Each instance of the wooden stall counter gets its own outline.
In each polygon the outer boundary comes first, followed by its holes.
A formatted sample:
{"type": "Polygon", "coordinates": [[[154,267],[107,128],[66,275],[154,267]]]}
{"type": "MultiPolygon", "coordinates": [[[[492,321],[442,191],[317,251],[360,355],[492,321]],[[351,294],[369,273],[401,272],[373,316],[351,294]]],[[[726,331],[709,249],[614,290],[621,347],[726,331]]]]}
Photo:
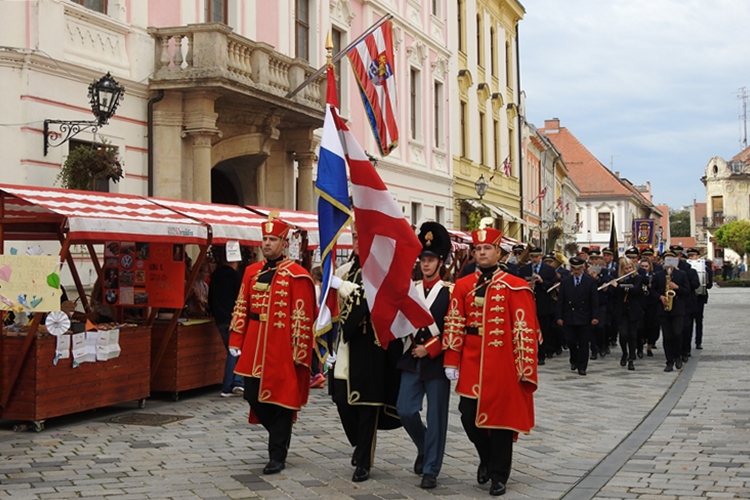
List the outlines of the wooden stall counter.
{"type": "MultiPolygon", "coordinates": [[[[163,355],[156,367],[151,383],[151,392],[172,392],[173,399],[177,402],[180,392],[222,383],[225,363],[227,354],[216,325],[211,318],[190,320],[180,323],[170,337],[163,355]]],[[[152,355],[157,355],[169,322],[157,322],[152,326],[152,355]]]]}
{"type": "MultiPolygon", "coordinates": [[[[140,408],[144,405],[149,392],[150,357],[151,353],[150,330],[144,327],[124,327],[120,329],[119,342],[121,351],[118,357],[104,361],[86,362],[74,367],[72,357],[61,359],[55,365],[56,338],[46,333],[38,332],[5,408],[0,409],[0,417],[5,419],[29,421],[34,423],[35,430],[42,430],[46,419],[121,403],[138,400],[140,408]]],[[[21,353],[25,338],[17,333],[3,332],[2,364],[3,389],[8,390],[13,367],[21,353]]]]}

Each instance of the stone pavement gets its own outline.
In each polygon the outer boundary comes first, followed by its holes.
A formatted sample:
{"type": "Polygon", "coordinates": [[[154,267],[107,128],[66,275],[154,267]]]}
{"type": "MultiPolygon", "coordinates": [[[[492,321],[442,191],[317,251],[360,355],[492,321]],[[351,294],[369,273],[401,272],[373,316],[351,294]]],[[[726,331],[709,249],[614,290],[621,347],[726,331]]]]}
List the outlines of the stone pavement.
{"type": "MultiPolygon", "coordinates": [[[[350,448],[340,427],[335,408],[323,390],[313,390],[310,403],[300,414],[285,471],[273,477],[260,474],[267,459],[264,429],[246,424],[247,404],[239,398],[218,398],[218,387],[184,394],[178,403],[163,397],[153,397],[141,411],[133,403],[48,421],[44,432],[13,433],[12,422],[0,420],[0,498],[17,499],[109,498],[116,499],[324,498],[365,500],[421,498],[488,498],[488,485],[476,485],[477,458],[460,425],[456,398],[452,406],[445,462],[435,490],[420,490],[418,477],[411,472],[416,451],[403,429],[379,433],[372,479],[363,483],[351,483],[350,448]],[[156,414],[188,417],[163,426],[124,425],[111,420],[135,414],[156,414]]],[[[661,346],[654,357],[637,360],[635,373],[620,367],[617,354],[590,363],[586,378],[569,371],[566,357],[555,357],[540,369],[540,386],[536,396],[537,427],[530,435],[521,436],[515,447],[513,472],[504,498],[563,499],[618,498],[631,499],[750,498],[750,377],[747,370],[750,359],[750,289],[714,289],[706,311],[704,348],[679,372],[665,373],[661,346]]]]}

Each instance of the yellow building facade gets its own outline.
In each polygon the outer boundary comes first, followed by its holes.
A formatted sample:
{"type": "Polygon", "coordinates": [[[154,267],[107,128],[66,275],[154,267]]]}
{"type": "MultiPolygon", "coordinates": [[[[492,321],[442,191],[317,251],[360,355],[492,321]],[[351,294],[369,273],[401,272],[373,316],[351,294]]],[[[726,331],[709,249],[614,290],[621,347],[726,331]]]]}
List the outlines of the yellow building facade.
{"type": "Polygon", "coordinates": [[[454,227],[467,230],[476,222],[477,214],[494,216],[498,228],[511,238],[522,239],[524,223],[521,213],[521,170],[519,110],[520,98],[518,67],[518,25],[526,11],[517,0],[461,0],[451,4],[456,14],[448,17],[457,23],[457,29],[451,31],[451,48],[456,56],[451,59],[451,73],[457,77],[457,84],[451,87],[451,133],[454,182],[454,227]],[[486,191],[482,193],[482,186],[486,181],[486,191]]]}

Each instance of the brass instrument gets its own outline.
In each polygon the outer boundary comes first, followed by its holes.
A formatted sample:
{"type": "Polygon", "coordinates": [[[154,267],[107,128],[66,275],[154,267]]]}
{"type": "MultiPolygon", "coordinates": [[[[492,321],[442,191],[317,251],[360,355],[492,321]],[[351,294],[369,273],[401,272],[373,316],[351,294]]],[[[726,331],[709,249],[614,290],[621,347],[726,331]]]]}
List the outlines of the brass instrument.
{"type": "Polygon", "coordinates": [[[676,296],[676,292],[669,287],[672,281],[671,275],[672,273],[672,268],[668,268],[667,270],[665,290],[665,295],[667,299],[664,305],[664,311],[668,312],[672,311],[674,298],[676,296]]]}

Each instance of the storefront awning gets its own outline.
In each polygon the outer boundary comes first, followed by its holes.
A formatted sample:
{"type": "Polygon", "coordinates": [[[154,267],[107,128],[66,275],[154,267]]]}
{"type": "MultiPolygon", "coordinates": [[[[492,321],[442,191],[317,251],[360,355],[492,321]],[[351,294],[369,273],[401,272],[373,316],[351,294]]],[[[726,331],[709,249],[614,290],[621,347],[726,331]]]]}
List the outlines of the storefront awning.
{"type": "Polygon", "coordinates": [[[156,241],[204,244],[209,233],[205,224],[135,195],[68,190],[42,187],[0,185],[0,190],[3,194],[3,215],[0,221],[5,227],[4,234],[5,239],[58,239],[57,229],[61,229],[72,242],[112,240],[156,241]]]}
{"type": "Polygon", "coordinates": [[[516,222],[524,225],[528,225],[527,221],[524,220],[516,215],[505,209],[501,207],[481,201],[475,200],[466,200],[469,204],[475,208],[485,208],[491,212],[495,216],[500,217],[504,220],[512,222],[516,222]]]}
{"type": "MultiPolygon", "coordinates": [[[[308,249],[313,250],[319,247],[320,243],[318,228],[318,216],[315,212],[295,211],[253,206],[246,207],[261,216],[267,219],[269,212],[275,211],[279,213],[278,218],[293,226],[307,231],[308,245],[308,249]]],[[[337,243],[337,247],[345,249],[352,249],[352,239],[351,230],[348,226],[342,233],[337,243]]]]}
{"type": "Polygon", "coordinates": [[[224,244],[228,241],[239,241],[241,245],[258,246],[262,241],[262,232],[261,225],[267,219],[243,207],[232,205],[227,205],[168,199],[147,198],[155,203],[186,216],[204,223],[210,227],[212,232],[212,243],[219,244],[224,244]]]}

